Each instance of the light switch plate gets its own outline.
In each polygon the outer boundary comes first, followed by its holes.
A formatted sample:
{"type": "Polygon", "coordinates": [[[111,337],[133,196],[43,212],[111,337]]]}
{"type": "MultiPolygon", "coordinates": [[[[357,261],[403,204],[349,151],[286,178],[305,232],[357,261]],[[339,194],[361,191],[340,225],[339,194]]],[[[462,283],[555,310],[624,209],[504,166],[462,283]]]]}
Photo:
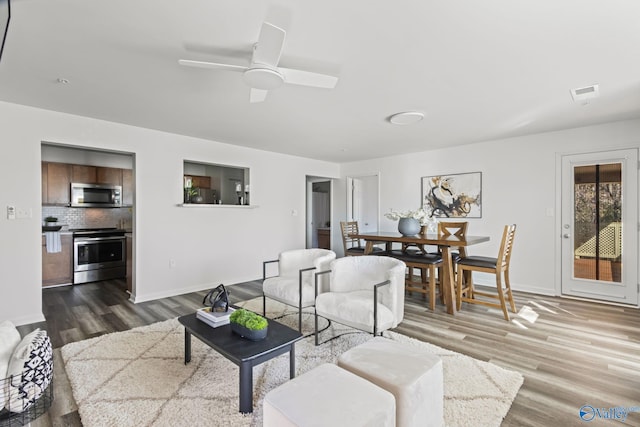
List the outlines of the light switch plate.
{"type": "Polygon", "coordinates": [[[12,220],[16,219],[16,211],[15,206],[11,205],[8,205],[7,208],[7,219],[12,220]]]}

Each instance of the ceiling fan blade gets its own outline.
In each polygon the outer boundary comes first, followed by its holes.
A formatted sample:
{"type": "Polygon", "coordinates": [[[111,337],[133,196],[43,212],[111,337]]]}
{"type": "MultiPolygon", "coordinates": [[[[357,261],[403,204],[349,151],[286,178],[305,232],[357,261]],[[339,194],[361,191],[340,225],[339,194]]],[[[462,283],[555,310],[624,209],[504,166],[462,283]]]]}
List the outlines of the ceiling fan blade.
{"type": "Polygon", "coordinates": [[[238,71],[243,72],[249,68],[245,66],[240,66],[229,64],[225,64],[209,62],[189,60],[180,59],[178,62],[180,65],[193,67],[213,69],[217,69],[233,71],[238,71]]]}
{"type": "Polygon", "coordinates": [[[250,103],[256,103],[261,102],[265,100],[268,92],[267,90],[263,90],[257,89],[252,88],[250,92],[250,103]]]}
{"type": "Polygon", "coordinates": [[[284,76],[285,83],[297,85],[308,86],[333,89],[336,85],[339,78],[333,76],[311,72],[301,70],[278,67],[278,71],[284,76]]]}
{"type": "Polygon", "coordinates": [[[272,67],[276,67],[280,59],[283,48],[286,32],[286,31],[268,22],[263,22],[258,41],[256,44],[252,59],[252,63],[266,65],[272,67]]]}

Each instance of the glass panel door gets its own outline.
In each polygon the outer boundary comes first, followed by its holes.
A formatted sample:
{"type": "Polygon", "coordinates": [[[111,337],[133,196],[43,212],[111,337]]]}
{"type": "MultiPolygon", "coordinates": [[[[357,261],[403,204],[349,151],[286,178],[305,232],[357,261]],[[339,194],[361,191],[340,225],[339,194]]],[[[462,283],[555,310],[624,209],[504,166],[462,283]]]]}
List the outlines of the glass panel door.
{"type": "Polygon", "coordinates": [[[638,149],[606,151],[562,156],[562,173],[561,256],[561,294],[586,298],[634,305],[638,303],[638,149]]]}
{"type": "Polygon", "coordinates": [[[621,282],[622,262],[622,163],[617,163],[580,166],[574,167],[574,191],[575,195],[574,224],[574,277],[585,279],[621,282]]]}

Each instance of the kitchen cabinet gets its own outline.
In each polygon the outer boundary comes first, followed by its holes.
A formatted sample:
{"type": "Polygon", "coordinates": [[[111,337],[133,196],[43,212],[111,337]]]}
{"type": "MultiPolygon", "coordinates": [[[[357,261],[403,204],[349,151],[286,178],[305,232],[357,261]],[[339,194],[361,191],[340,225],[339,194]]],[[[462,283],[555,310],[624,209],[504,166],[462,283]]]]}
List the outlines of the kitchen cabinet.
{"type": "Polygon", "coordinates": [[[123,186],[123,170],[118,168],[104,167],[96,167],[96,179],[98,184],[107,184],[123,186]]]}
{"type": "Polygon", "coordinates": [[[45,236],[42,236],[42,287],[64,284],[69,284],[73,282],[73,243],[71,234],[61,234],[61,247],[62,251],[57,253],[51,253],[47,252],[45,236]]]}
{"type": "Polygon", "coordinates": [[[134,191],[133,170],[129,169],[122,169],[122,204],[125,206],[132,206],[134,198],[134,191]]]}
{"type": "Polygon", "coordinates": [[[95,166],[77,165],[73,164],[75,165],[71,165],[72,169],[72,182],[77,183],[84,183],[93,184],[97,183],[97,169],[95,166]]]}
{"type": "Polygon", "coordinates": [[[318,248],[327,249],[331,249],[331,243],[330,234],[331,232],[329,228],[324,228],[322,229],[318,229],[317,232],[318,248]]]}
{"type": "Polygon", "coordinates": [[[50,162],[42,162],[41,175],[42,173],[42,205],[60,205],[69,206],[70,202],[70,185],[72,182],[90,184],[102,184],[119,185],[123,187],[122,201],[123,205],[133,205],[134,184],[133,181],[133,171],[129,169],[114,168],[50,162]]]}
{"type": "Polygon", "coordinates": [[[109,167],[105,167],[81,165],[76,165],[72,165],[72,182],[90,184],[101,184],[122,185],[122,169],[109,167]]]}
{"type": "Polygon", "coordinates": [[[42,203],[48,205],[69,205],[70,201],[71,166],[67,164],[47,162],[43,162],[42,169],[42,180],[43,184],[42,197],[42,203]]]}
{"type": "Polygon", "coordinates": [[[43,204],[47,202],[48,200],[48,163],[46,162],[41,162],[41,199],[43,204]]]}
{"type": "Polygon", "coordinates": [[[185,175],[185,178],[191,178],[192,182],[192,187],[195,187],[205,189],[211,189],[211,177],[209,176],[187,175],[185,175]]]}
{"type": "Polygon", "coordinates": [[[126,278],[127,292],[131,294],[132,292],[133,269],[132,256],[132,242],[133,238],[131,233],[125,233],[126,239],[126,278]]]}

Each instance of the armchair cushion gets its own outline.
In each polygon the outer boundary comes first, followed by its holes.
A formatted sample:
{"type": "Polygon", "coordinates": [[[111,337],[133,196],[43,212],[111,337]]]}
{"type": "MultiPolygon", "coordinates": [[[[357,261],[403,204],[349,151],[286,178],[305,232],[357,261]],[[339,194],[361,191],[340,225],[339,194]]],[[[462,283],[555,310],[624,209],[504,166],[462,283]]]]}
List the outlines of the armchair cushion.
{"type": "MultiPolygon", "coordinates": [[[[297,275],[294,277],[283,277],[279,276],[266,279],[263,283],[263,293],[270,298],[288,305],[298,306],[299,300],[299,279],[297,275]]],[[[313,286],[307,278],[314,275],[314,271],[308,272],[303,272],[302,299],[302,307],[306,307],[313,306],[315,301],[315,291],[313,286]]]]}
{"type": "MultiPolygon", "coordinates": [[[[364,291],[356,291],[345,293],[336,293],[330,292],[319,295],[316,301],[316,310],[317,314],[323,317],[331,319],[340,319],[340,323],[354,328],[372,333],[373,331],[373,308],[372,289],[364,291]]],[[[378,302],[378,330],[385,330],[394,327],[394,316],[391,310],[378,302]]],[[[383,291],[384,287],[379,289],[383,291]]]]}

